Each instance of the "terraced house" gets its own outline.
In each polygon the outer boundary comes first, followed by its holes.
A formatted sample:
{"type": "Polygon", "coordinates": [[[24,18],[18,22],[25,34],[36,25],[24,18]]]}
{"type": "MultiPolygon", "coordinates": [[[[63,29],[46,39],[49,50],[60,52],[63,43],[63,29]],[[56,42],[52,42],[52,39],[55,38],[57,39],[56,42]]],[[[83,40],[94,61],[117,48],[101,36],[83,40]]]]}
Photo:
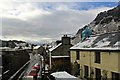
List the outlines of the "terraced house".
{"type": "Polygon", "coordinates": [[[118,35],[120,35],[120,33],[112,33],[108,34],[104,34],[99,36],[93,36],[87,39],[86,41],[82,42],[79,43],[70,48],[70,52],[71,62],[74,66],[76,62],[78,66],[79,67],[77,67],[79,71],[75,73],[80,73],[77,75],[81,78],[89,78],[99,80],[103,79],[105,80],[110,79],[115,80],[119,80],[120,78],[120,48],[119,50],[120,43],[119,45],[120,38],[119,40],[118,35]]]}
{"type": "Polygon", "coordinates": [[[66,35],[64,35],[61,39],[61,40],[58,44],[53,46],[49,49],[50,55],[50,61],[49,59],[50,63],[50,68],[53,72],[58,71],[65,71],[70,72],[70,53],[69,49],[72,45],[70,39],[71,38],[66,35]]]}

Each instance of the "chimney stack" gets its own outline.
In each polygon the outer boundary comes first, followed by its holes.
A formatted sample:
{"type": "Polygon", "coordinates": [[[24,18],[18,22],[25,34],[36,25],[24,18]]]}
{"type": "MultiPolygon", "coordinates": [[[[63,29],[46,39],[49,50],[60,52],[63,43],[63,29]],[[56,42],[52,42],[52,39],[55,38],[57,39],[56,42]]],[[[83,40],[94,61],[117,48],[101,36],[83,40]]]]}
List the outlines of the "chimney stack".
{"type": "Polygon", "coordinates": [[[70,37],[66,36],[68,35],[67,34],[63,35],[62,40],[62,44],[65,45],[69,45],[70,43],[70,37]]]}

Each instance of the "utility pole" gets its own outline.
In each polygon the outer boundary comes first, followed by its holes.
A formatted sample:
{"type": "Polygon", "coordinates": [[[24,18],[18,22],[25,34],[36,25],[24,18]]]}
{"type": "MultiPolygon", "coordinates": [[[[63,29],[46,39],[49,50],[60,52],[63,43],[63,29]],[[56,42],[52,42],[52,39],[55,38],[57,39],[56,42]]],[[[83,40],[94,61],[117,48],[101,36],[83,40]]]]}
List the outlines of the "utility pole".
{"type": "Polygon", "coordinates": [[[45,80],[45,58],[46,50],[44,46],[43,58],[44,58],[44,65],[43,63],[44,67],[44,80],[45,80]]]}
{"type": "Polygon", "coordinates": [[[51,68],[51,52],[49,52],[49,60],[50,70],[51,68]]]}
{"type": "Polygon", "coordinates": [[[46,72],[45,74],[46,70],[45,71],[46,64],[45,66],[46,62],[47,50],[47,48],[44,44],[43,48],[44,47],[43,53],[44,65],[43,63],[44,67],[44,80],[46,79],[46,72]]]}

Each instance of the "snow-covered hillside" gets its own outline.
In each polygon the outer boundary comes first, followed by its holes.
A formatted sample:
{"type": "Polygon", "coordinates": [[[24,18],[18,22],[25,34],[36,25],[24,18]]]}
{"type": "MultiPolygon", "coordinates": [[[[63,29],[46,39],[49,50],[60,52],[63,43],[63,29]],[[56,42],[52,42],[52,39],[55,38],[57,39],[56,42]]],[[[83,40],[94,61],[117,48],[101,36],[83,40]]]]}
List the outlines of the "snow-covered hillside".
{"type": "Polygon", "coordinates": [[[100,12],[97,16],[89,25],[93,30],[95,33],[99,34],[104,33],[108,33],[118,31],[120,30],[120,5],[118,5],[118,6],[110,10],[102,12],[100,12]]]}
{"type": "MultiPolygon", "coordinates": [[[[110,10],[102,12],[99,13],[93,21],[89,24],[87,26],[91,28],[92,30],[92,34],[95,35],[99,35],[112,33],[116,32],[120,33],[120,5],[117,6],[110,10]]],[[[78,30],[78,32],[77,32],[72,40],[72,44],[77,44],[75,43],[81,42],[81,34],[84,29],[85,25],[83,28],[78,30]]],[[[99,42],[98,44],[100,45],[99,42]]]]}
{"type": "Polygon", "coordinates": [[[0,40],[0,50],[12,50],[25,49],[32,49],[32,44],[22,41],[12,40],[7,41],[3,40],[0,40]]]}

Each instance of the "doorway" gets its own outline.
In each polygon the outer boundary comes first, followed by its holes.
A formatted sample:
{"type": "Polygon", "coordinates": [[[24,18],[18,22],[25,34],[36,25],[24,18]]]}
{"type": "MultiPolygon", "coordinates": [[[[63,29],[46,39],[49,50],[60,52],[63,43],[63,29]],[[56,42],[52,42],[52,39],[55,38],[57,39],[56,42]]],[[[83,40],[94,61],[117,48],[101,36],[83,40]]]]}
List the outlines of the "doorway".
{"type": "Polygon", "coordinates": [[[101,80],[101,69],[95,68],[96,76],[96,80],[101,80]]]}

